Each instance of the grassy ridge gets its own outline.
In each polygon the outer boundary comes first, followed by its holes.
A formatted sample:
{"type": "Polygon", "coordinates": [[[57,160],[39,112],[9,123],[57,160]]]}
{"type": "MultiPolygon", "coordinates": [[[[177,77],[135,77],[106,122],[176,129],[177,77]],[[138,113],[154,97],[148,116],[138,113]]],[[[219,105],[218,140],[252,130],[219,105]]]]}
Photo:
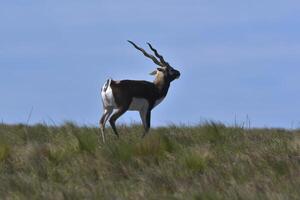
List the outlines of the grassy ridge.
{"type": "Polygon", "coordinates": [[[292,131],[273,129],[254,129],[248,130],[241,128],[226,127],[221,124],[210,123],[193,127],[174,126],[152,129],[149,135],[144,139],[140,139],[142,127],[133,125],[119,127],[121,137],[118,141],[109,128],[107,129],[108,141],[105,145],[99,142],[98,129],[87,127],[78,127],[70,122],[58,127],[54,127],[42,125],[29,126],[21,125],[0,125],[0,199],[300,199],[300,131],[292,131]]]}

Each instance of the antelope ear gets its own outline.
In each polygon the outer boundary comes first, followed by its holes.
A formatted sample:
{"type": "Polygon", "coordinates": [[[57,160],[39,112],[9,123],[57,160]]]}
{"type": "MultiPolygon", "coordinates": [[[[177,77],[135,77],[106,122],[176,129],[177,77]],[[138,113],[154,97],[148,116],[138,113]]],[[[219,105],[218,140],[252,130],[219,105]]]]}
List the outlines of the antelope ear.
{"type": "Polygon", "coordinates": [[[157,71],[158,70],[154,70],[154,71],[149,74],[151,75],[156,75],[157,71]]]}

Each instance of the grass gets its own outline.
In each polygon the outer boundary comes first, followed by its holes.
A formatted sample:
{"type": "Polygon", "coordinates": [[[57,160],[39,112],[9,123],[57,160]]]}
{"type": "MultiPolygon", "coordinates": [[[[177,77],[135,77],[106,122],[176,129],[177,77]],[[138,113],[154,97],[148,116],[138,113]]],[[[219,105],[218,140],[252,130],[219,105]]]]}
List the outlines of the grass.
{"type": "Polygon", "coordinates": [[[119,141],[108,127],[107,132],[108,140],[106,144],[99,142],[99,129],[91,127],[79,127],[71,122],[58,127],[40,124],[33,126],[0,124],[0,199],[300,199],[300,130],[291,131],[280,129],[246,129],[239,127],[227,127],[221,124],[211,123],[191,127],[181,126],[171,126],[152,129],[145,139],[141,139],[142,127],[136,125],[119,127],[121,136],[119,141]]]}

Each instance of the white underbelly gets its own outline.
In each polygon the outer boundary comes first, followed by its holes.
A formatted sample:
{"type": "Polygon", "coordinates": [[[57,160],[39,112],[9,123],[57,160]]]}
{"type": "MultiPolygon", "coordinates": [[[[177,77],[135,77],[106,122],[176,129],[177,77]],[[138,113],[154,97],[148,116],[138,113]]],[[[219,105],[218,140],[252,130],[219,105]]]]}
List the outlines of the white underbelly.
{"type": "Polygon", "coordinates": [[[129,107],[129,110],[145,110],[143,109],[147,110],[149,106],[149,102],[145,99],[141,98],[133,98],[131,103],[129,107]]]}

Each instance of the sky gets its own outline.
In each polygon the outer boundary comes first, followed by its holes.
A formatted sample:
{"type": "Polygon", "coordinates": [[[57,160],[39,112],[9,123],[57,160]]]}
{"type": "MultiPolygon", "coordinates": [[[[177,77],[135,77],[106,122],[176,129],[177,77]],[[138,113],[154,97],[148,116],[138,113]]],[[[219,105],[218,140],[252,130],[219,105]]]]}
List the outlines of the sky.
{"type": "MultiPolygon", "coordinates": [[[[172,66],[181,72],[181,78],[172,82],[168,95],[164,101],[152,111],[152,124],[157,127],[172,124],[195,125],[206,121],[213,120],[229,125],[237,124],[258,127],[300,128],[300,4],[299,0],[255,0],[251,1],[229,0],[225,1],[205,0],[191,0],[181,1],[175,0],[153,1],[135,0],[122,1],[96,0],[22,0],[6,1],[0,0],[0,120],[5,123],[34,123],[60,124],[66,121],[72,121],[82,125],[97,126],[102,110],[100,89],[107,78],[111,77],[116,80],[129,79],[153,81],[153,77],[148,74],[157,66],[128,43],[128,38],[146,49],[146,42],[150,42],[172,66]]],[[[127,112],[117,122],[122,123],[140,122],[138,112],[127,112]]]]}

